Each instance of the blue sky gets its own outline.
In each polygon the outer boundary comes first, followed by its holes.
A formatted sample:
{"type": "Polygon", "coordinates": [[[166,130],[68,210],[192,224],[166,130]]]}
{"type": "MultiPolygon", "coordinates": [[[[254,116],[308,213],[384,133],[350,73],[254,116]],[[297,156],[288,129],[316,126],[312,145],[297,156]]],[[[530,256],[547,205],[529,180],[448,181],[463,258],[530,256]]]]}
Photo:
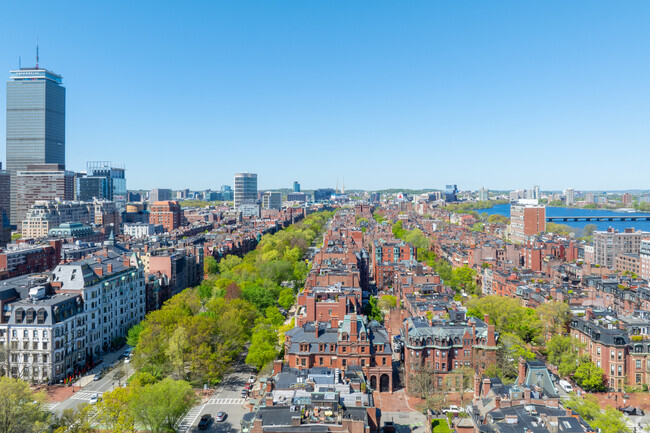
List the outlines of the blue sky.
{"type": "MultiPolygon", "coordinates": [[[[647,164],[650,154],[650,8],[648,1],[605,2],[593,1],[471,1],[145,1],[32,1],[0,2],[0,72],[16,68],[21,55],[23,67],[33,63],[35,39],[40,38],[40,65],[63,75],[67,93],[67,168],[82,171],[87,160],[110,160],[126,165],[128,188],[216,188],[232,181],[234,171],[258,172],[259,188],[289,187],[297,179],[306,188],[331,187],[344,176],[346,188],[378,189],[391,187],[438,188],[454,182],[462,189],[516,189],[538,184],[544,189],[602,189],[649,188],[647,164]]],[[[0,159],[4,162],[5,116],[0,124],[0,159]]],[[[5,86],[1,86],[0,111],[5,112],[5,86]]]]}

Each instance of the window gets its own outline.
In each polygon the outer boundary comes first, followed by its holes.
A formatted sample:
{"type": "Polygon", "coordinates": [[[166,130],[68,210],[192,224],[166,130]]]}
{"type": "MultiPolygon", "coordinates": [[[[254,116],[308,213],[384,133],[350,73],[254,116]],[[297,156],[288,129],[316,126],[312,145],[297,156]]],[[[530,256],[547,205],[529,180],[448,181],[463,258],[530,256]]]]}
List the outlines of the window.
{"type": "Polygon", "coordinates": [[[439,362],[436,362],[436,370],[439,370],[440,364],[439,366],[439,362]]]}
{"type": "Polygon", "coordinates": [[[596,349],[597,355],[599,355],[601,354],[601,350],[600,346],[597,346],[597,351],[596,349]]]}
{"type": "Polygon", "coordinates": [[[611,350],[610,357],[610,359],[614,360],[615,358],[615,351],[613,350],[611,350]]]}
{"type": "Polygon", "coordinates": [[[640,369],[642,368],[641,365],[641,360],[636,360],[636,369],[640,369]]]}
{"type": "Polygon", "coordinates": [[[618,351],[618,360],[622,360],[623,353],[622,351],[618,351]]]}
{"type": "Polygon", "coordinates": [[[45,330],[43,332],[43,338],[46,339],[48,338],[48,332],[49,331],[45,330]]]}
{"type": "Polygon", "coordinates": [[[619,376],[622,375],[622,367],[620,364],[618,367],[618,374],[619,376]]]}
{"type": "Polygon", "coordinates": [[[641,384],[642,378],[641,374],[636,374],[636,384],[639,385],[641,384]]]}

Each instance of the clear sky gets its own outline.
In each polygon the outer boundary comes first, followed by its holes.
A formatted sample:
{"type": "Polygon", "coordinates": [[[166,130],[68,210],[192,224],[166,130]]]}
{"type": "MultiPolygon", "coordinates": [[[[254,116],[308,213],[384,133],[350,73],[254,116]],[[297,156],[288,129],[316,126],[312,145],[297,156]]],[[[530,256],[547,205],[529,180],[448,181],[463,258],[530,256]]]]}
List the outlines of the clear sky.
{"type": "MultiPolygon", "coordinates": [[[[231,184],[235,171],[258,172],[259,189],[289,187],[297,179],[306,188],[331,187],[344,176],[346,188],[441,188],[455,182],[462,189],[514,189],[539,184],[542,189],[604,189],[649,188],[650,132],[650,1],[569,1],[266,1],[22,1],[0,2],[0,69],[8,79],[10,68],[33,65],[36,36],[40,41],[40,65],[63,75],[67,93],[67,168],[84,171],[86,160],[109,160],[126,165],[129,189],[156,187],[202,189],[231,184]]],[[[4,162],[5,116],[0,123],[0,159],[4,162]]],[[[6,88],[1,86],[0,110],[5,112],[6,88]]]]}

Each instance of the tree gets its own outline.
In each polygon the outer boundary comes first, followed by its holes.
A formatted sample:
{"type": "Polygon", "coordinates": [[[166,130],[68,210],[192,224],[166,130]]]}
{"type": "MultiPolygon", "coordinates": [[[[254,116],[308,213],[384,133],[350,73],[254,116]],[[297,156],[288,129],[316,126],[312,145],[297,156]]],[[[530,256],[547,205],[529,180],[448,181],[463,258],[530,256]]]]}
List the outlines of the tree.
{"type": "Polygon", "coordinates": [[[118,387],[111,391],[104,393],[101,400],[95,406],[96,415],[95,420],[105,429],[112,432],[122,433],[135,432],[135,418],[130,406],[133,394],[132,388],[118,387]]]}
{"type": "Polygon", "coordinates": [[[378,306],[378,302],[376,298],[371,296],[368,303],[364,309],[364,313],[368,318],[370,320],[375,320],[379,322],[383,322],[383,316],[378,306]]]}
{"type": "Polygon", "coordinates": [[[194,391],[188,382],[174,380],[170,378],[166,378],[159,382],[134,389],[131,401],[131,406],[136,422],[154,433],[159,433],[167,431],[176,431],[182,419],[189,409],[198,403],[198,399],[194,391]]]}
{"type": "Polygon", "coordinates": [[[226,257],[222,258],[219,264],[219,272],[223,274],[224,273],[229,271],[242,262],[242,260],[240,257],[232,255],[227,255],[226,257]]]}
{"type": "Polygon", "coordinates": [[[408,393],[420,398],[425,398],[435,392],[436,390],[434,383],[434,378],[435,372],[430,368],[421,367],[413,370],[415,371],[408,376],[408,393]]]}
{"type": "Polygon", "coordinates": [[[605,391],[607,387],[606,387],[604,379],[604,373],[602,369],[596,366],[593,362],[584,360],[577,368],[575,372],[574,377],[579,386],[590,392],[598,392],[605,391]]]}
{"type": "Polygon", "coordinates": [[[488,223],[490,223],[509,224],[510,221],[509,218],[502,215],[497,214],[493,214],[488,217],[488,223]]]}
{"type": "Polygon", "coordinates": [[[216,275],[219,271],[219,265],[215,258],[212,256],[207,256],[204,260],[204,273],[207,274],[212,275],[216,275]]]}
{"type": "Polygon", "coordinates": [[[177,327],[169,338],[166,354],[171,364],[175,370],[178,378],[185,379],[185,367],[190,347],[188,334],[184,327],[180,326],[177,327]]]}
{"type": "Polygon", "coordinates": [[[44,430],[48,420],[48,413],[44,406],[45,397],[43,393],[33,393],[26,382],[19,379],[14,379],[2,376],[0,379],[0,433],[24,433],[42,431],[44,430]]]}
{"type": "Polygon", "coordinates": [[[537,307],[536,311],[539,316],[542,323],[547,334],[562,334],[570,317],[570,309],[567,303],[556,301],[549,301],[537,307]]]}
{"type": "Polygon", "coordinates": [[[293,305],[295,301],[295,297],[293,291],[294,290],[290,288],[286,288],[281,291],[279,296],[278,303],[281,307],[288,310],[293,305]]]}
{"type": "Polygon", "coordinates": [[[55,433],[89,433],[94,432],[92,425],[92,420],[93,414],[91,404],[83,403],[76,407],[65,409],[61,415],[52,423],[51,427],[55,433]]]}
{"type": "Polygon", "coordinates": [[[475,372],[471,367],[460,367],[453,370],[449,376],[449,379],[456,381],[453,386],[460,394],[461,402],[461,406],[465,406],[465,390],[472,388],[473,380],[475,372]]]}
{"type": "Polygon", "coordinates": [[[586,239],[590,239],[593,237],[593,233],[596,229],[597,231],[597,226],[594,224],[586,224],[582,230],[582,237],[586,239]]]}
{"type": "Polygon", "coordinates": [[[246,363],[256,366],[259,371],[267,364],[276,358],[278,354],[277,344],[278,338],[278,332],[273,326],[263,323],[256,326],[251,339],[251,344],[246,359],[246,363]]]}
{"type": "Polygon", "coordinates": [[[600,429],[600,433],[630,433],[631,431],[627,424],[625,418],[621,412],[615,409],[610,407],[602,411],[596,397],[586,394],[581,398],[574,395],[565,401],[565,405],[576,412],[595,429],[600,429]]]}
{"type": "Polygon", "coordinates": [[[377,307],[382,311],[386,311],[392,308],[395,308],[397,304],[397,300],[395,296],[389,295],[383,295],[379,300],[377,303],[377,307]]]}

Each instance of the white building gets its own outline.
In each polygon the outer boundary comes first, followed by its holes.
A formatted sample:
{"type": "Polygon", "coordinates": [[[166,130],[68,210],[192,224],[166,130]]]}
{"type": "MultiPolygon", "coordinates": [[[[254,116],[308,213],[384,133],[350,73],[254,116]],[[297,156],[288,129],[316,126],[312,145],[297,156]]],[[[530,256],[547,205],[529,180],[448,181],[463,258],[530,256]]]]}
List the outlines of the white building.
{"type": "Polygon", "coordinates": [[[645,238],[650,238],[650,232],[635,231],[635,228],[627,228],[621,233],[611,227],[606,231],[593,231],[594,259],[594,263],[612,269],[614,268],[616,256],[620,254],[640,254],[641,240],[645,238]]]}
{"type": "Polygon", "coordinates": [[[96,357],[109,348],[117,337],[126,337],[128,330],[144,318],[146,305],[144,268],[140,260],[133,254],[129,260],[111,249],[96,252],[89,258],[57,266],[52,273],[51,282],[56,289],[65,293],[77,293],[82,296],[85,306],[84,310],[87,320],[87,329],[85,345],[92,356],[96,357]]]}
{"type": "Polygon", "coordinates": [[[147,223],[124,223],[123,226],[123,233],[128,236],[135,238],[146,238],[164,232],[163,226],[159,225],[147,223]]]}
{"type": "Polygon", "coordinates": [[[565,191],[565,204],[568,206],[573,206],[575,203],[575,193],[573,188],[567,188],[565,191]]]}

